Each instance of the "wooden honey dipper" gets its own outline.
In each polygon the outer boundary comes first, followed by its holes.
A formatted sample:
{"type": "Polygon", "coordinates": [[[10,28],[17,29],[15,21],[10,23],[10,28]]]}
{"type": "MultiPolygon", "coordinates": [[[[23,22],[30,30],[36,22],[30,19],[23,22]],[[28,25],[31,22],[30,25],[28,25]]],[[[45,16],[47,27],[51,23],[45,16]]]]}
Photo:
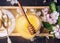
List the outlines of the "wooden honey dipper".
{"type": "Polygon", "coordinates": [[[19,2],[18,0],[18,4],[20,11],[21,9],[21,12],[24,16],[28,22],[28,29],[31,35],[35,34],[36,32],[34,27],[30,22],[28,18],[23,9],[20,3],[19,2]]]}

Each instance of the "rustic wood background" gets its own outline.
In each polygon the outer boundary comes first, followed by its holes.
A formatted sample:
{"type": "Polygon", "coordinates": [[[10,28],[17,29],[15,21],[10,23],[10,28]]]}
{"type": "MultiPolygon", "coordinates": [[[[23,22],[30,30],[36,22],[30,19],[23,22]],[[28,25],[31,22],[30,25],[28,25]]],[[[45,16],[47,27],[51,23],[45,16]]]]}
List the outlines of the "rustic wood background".
{"type": "MultiPolygon", "coordinates": [[[[58,39],[54,38],[54,39],[50,37],[50,39],[44,38],[46,37],[40,38],[42,37],[36,37],[38,38],[34,40],[36,41],[32,42],[21,37],[15,36],[16,37],[11,36],[10,37],[12,41],[12,43],[60,43],[60,39],[58,39]]],[[[52,0],[47,0],[47,2],[45,3],[43,3],[43,0],[18,0],[21,2],[22,6],[48,6],[49,5],[51,1],[54,1],[52,0]]],[[[8,3],[6,0],[0,0],[0,6],[12,6],[9,1],[8,3]]],[[[6,43],[7,41],[5,37],[4,39],[0,39],[0,43],[6,43]]],[[[57,1],[59,2],[55,5],[60,5],[60,0],[57,1]]],[[[16,4],[13,6],[18,6],[16,4]]]]}
{"type": "MultiPolygon", "coordinates": [[[[19,0],[22,5],[25,6],[48,6],[49,5],[51,1],[55,1],[53,0],[45,0],[48,2],[44,3],[43,4],[43,0],[19,0]]],[[[10,2],[8,2],[5,0],[0,0],[0,6],[11,6],[10,2]]],[[[57,0],[57,5],[60,5],[60,0],[57,0]]],[[[16,4],[13,6],[18,6],[16,4]]]]}

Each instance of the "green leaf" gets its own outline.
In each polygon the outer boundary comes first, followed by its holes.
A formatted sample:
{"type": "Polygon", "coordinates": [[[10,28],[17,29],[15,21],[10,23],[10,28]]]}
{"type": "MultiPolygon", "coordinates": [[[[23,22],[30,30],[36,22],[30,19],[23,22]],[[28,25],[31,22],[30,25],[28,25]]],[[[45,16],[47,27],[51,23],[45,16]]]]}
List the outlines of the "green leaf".
{"type": "Polygon", "coordinates": [[[57,10],[60,14],[60,6],[57,6],[57,10]]]}
{"type": "Polygon", "coordinates": [[[57,21],[60,26],[60,15],[58,18],[58,21],[57,21]]]}
{"type": "Polygon", "coordinates": [[[46,22],[43,22],[43,26],[50,31],[52,31],[52,27],[53,25],[46,22]]]}
{"type": "Polygon", "coordinates": [[[56,11],[56,7],[55,2],[51,2],[50,4],[50,8],[51,12],[52,12],[56,11]]]}

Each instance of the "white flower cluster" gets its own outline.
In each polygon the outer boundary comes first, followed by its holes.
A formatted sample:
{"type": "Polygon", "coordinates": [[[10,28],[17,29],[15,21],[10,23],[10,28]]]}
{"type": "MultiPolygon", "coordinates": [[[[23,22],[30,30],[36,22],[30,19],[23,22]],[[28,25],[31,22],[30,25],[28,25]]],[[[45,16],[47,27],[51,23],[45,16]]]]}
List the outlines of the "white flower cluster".
{"type": "Polygon", "coordinates": [[[50,10],[47,8],[45,8],[42,10],[43,14],[42,20],[45,22],[48,22],[50,24],[56,24],[56,25],[56,26],[53,26],[53,32],[52,30],[51,34],[55,34],[55,37],[59,39],[60,39],[60,25],[57,24],[55,23],[57,23],[58,17],[59,17],[59,13],[56,11],[53,12],[49,14],[48,11],[50,10]]]}
{"type": "Polygon", "coordinates": [[[45,22],[47,22],[51,24],[53,24],[57,23],[58,17],[59,17],[59,13],[56,11],[55,11],[50,14],[48,13],[49,9],[47,8],[45,8],[42,10],[43,14],[42,20],[45,22]]]}
{"type": "Polygon", "coordinates": [[[30,10],[32,13],[38,15],[36,16],[40,16],[41,15],[41,11],[37,11],[36,13],[36,9],[31,8],[30,10]]]}
{"type": "Polygon", "coordinates": [[[6,1],[11,1],[9,2],[13,5],[18,3],[18,1],[16,0],[8,0],[6,1]]]}
{"type": "Polygon", "coordinates": [[[41,11],[37,11],[39,12],[36,12],[36,15],[40,16],[41,15],[41,11]]]}
{"type": "Polygon", "coordinates": [[[50,33],[53,34],[54,33],[56,38],[60,39],[60,26],[58,25],[57,25],[53,27],[53,32],[50,33]]]}

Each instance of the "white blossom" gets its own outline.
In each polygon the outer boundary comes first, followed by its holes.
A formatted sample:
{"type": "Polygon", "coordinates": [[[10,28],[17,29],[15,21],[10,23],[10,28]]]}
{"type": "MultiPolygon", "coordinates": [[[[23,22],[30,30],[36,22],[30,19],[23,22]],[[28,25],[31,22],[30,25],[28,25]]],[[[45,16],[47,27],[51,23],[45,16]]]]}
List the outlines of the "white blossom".
{"type": "Polygon", "coordinates": [[[55,10],[52,14],[51,12],[51,18],[57,20],[59,15],[60,14],[56,11],[55,10]]]}
{"type": "Polygon", "coordinates": [[[13,1],[9,2],[13,5],[16,3],[13,1]]]}
{"type": "Polygon", "coordinates": [[[57,28],[59,28],[59,25],[56,25],[57,28]]]}
{"type": "Polygon", "coordinates": [[[53,25],[54,24],[57,23],[57,20],[52,20],[53,25]]]}
{"type": "Polygon", "coordinates": [[[60,39],[60,26],[58,25],[57,25],[53,27],[53,31],[55,35],[56,38],[60,39]]]}
{"type": "Polygon", "coordinates": [[[50,32],[50,34],[53,34],[55,32],[50,32]]]}
{"type": "Polygon", "coordinates": [[[13,5],[18,3],[18,1],[16,0],[8,0],[6,1],[11,1],[9,2],[13,5]]]}
{"type": "Polygon", "coordinates": [[[53,24],[52,19],[50,17],[48,20],[48,23],[53,24]]]}
{"type": "Polygon", "coordinates": [[[39,11],[35,13],[39,16],[41,15],[41,12],[39,11]]]}
{"type": "Polygon", "coordinates": [[[49,10],[48,8],[43,8],[45,9],[42,9],[43,14],[47,14],[49,10]]]}
{"type": "Polygon", "coordinates": [[[47,39],[49,39],[49,36],[46,36],[47,39]]]}
{"type": "Polygon", "coordinates": [[[26,10],[28,9],[24,8],[25,13],[28,11],[26,10]]]}
{"type": "Polygon", "coordinates": [[[42,19],[44,22],[48,22],[50,24],[56,24],[59,16],[59,13],[56,11],[55,11],[50,14],[48,14],[48,11],[50,11],[46,8],[45,8],[41,11],[43,12],[43,16],[42,19]]]}
{"type": "Polygon", "coordinates": [[[58,31],[58,29],[55,25],[53,28],[53,31],[58,31]]]}
{"type": "Polygon", "coordinates": [[[15,4],[17,4],[19,2],[16,0],[14,0],[15,4]]]}
{"type": "Polygon", "coordinates": [[[56,32],[55,35],[56,38],[60,39],[60,33],[58,32],[56,32]]]}
{"type": "Polygon", "coordinates": [[[36,12],[36,10],[32,8],[30,10],[34,15],[36,12]]]}

